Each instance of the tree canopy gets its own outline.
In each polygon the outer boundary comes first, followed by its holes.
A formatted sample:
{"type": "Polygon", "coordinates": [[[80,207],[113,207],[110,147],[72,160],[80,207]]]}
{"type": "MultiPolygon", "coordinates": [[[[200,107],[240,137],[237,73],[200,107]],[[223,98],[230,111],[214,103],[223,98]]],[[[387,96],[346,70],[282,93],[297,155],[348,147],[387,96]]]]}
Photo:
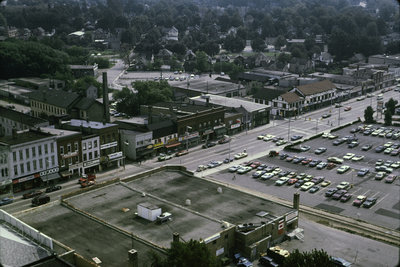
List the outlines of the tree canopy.
{"type": "Polygon", "coordinates": [[[374,111],[372,107],[370,106],[368,106],[364,111],[364,118],[366,123],[374,123],[374,121],[373,117],[374,111]]]}
{"type": "Polygon", "coordinates": [[[329,255],[322,249],[321,250],[317,250],[315,249],[310,252],[300,252],[297,248],[295,251],[291,252],[291,254],[284,261],[282,266],[285,267],[294,267],[292,266],[301,267],[318,267],[322,266],[327,267],[332,267],[336,266],[331,260],[329,255]]]}

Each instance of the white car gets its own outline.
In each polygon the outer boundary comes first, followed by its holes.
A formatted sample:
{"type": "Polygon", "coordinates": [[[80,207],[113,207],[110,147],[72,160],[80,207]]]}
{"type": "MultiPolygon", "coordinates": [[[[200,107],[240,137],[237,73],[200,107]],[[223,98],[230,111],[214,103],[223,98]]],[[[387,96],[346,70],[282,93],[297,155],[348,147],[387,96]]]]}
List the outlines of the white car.
{"type": "Polygon", "coordinates": [[[365,158],[364,157],[363,155],[362,155],[357,155],[355,156],[350,160],[355,161],[360,161],[365,158]]]}
{"type": "Polygon", "coordinates": [[[274,138],[276,137],[273,135],[268,134],[264,136],[263,140],[265,141],[269,141],[273,139],[274,138]]]}
{"type": "Polygon", "coordinates": [[[248,166],[244,166],[246,167],[242,167],[237,170],[237,173],[240,174],[244,174],[252,170],[252,168],[248,166]]]}
{"type": "Polygon", "coordinates": [[[241,152],[234,155],[235,160],[236,159],[240,159],[248,156],[249,155],[245,152],[241,152]]]}
{"type": "Polygon", "coordinates": [[[353,153],[346,153],[345,157],[344,155],[343,158],[345,160],[350,160],[356,155],[353,153]]]}
{"type": "Polygon", "coordinates": [[[350,187],[350,183],[345,181],[341,182],[337,187],[337,189],[341,190],[342,189],[348,189],[350,187]]]}
{"type": "Polygon", "coordinates": [[[342,166],[337,169],[337,173],[342,174],[349,170],[350,168],[350,166],[346,165],[344,165],[342,166]]]}
{"type": "Polygon", "coordinates": [[[235,172],[240,168],[243,166],[237,165],[233,165],[235,166],[231,166],[228,170],[230,172],[235,172]]]}
{"type": "Polygon", "coordinates": [[[315,185],[313,182],[307,182],[303,184],[300,188],[302,191],[306,191],[310,189],[311,187],[315,185]]]}
{"type": "Polygon", "coordinates": [[[275,184],[276,185],[280,186],[286,183],[289,179],[288,177],[282,177],[276,181],[275,184]]]}
{"type": "Polygon", "coordinates": [[[266,173],[261,176],[261,179],[265,180],[269,180],[270,179],[274,176],[275,176],[275,174],[271,172],[270,173],[266,173]]]}

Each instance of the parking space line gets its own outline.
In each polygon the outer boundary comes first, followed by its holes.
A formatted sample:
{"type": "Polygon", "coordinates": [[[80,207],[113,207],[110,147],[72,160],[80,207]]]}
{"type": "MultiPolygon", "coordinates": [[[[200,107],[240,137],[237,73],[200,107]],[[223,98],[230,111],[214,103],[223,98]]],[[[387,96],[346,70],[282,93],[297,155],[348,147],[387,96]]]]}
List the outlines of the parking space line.
{"type": "Polygon", "coordinates": [[[355,194],[361,190],[363,188],[360,187],[358,188],[356,188],[358,189],[354,191],[353,194],[355,194]]]}
{"type": "Polygon", "coordinates": [[[370,189],[368,190],[361,195],[363,195],[367,196],[366,195],[371,191],[370,189]]]}
{"type": "Polygon", "coordinates": [[[389,196],[390,193],[387,193],[387,194],[380,198],[379,197],[376,203],[377,205],[379,203],[388,196],[389,196]]]}
{"type": "Polygon", "coordinates": [[[380,191],[378,191],[371,196],[369,197],[377,197],[375,196],[379,195],[380,191]]]}

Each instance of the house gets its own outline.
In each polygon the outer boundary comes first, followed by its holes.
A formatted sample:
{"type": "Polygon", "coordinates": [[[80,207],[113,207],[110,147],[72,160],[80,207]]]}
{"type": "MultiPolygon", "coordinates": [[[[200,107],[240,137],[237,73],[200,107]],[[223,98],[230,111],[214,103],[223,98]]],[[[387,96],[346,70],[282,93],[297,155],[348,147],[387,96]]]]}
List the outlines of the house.
{"type": "Polygon", "coordinates": [[[286,117],[291,116],[298,115],[301,111],[304,104],[304,97],[299,96],[297,93],[291,92],[287,92],[283,94],[272,100],[271,109],[271,115],[282,117],[286,117]]]}
{"type": "Polygon", "coordinates": [[[170,28],[165,30],[165,37],[164,35],[165,40],[169,41],[173,40],[171,41],[178,41],[179,39],[178,40],[179,33],[178,29],[173,26],[170,28]]]}
{"type": "Polygon", "coordinates": [[[169,50],[164,48],[162,49],[161,49],[157,55],[157,58],[164,60],[170,60],[172,58],[173,54],[174,53],[169,50]]]}
{"type": "MultiPolygon", "coordinates": [[[[286,92],[286,90],[279,89],[275,88],[266,88],[264,87],[259,90],[253,95],[253,99],[255,103],[263,104],[267,105],[271,105],[270,101],[271,102],[274,99],[286,92]]],[[[272,108],[274,107],[272,106],[271,106],[272,108]]]]}

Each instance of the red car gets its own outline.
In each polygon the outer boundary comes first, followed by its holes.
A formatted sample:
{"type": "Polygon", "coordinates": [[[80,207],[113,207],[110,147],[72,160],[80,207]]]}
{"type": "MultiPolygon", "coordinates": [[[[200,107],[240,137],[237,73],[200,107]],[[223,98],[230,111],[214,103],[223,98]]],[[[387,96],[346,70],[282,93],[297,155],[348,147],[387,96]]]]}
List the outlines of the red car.
{"type": "Polygon", "coordinates": [[[301,162],[302,165],[306,165],[310,163],[312,160],[313,159],[308,158],[310,159],[305,159],[302,161],[301,162]]]}
{"type": "Polygon", "coordinates": [[[346,106],[344,109],[344,111],[350,111],[352,109],[351,106],[346,106]]]}
{"type": "Polygon", "coordinates": [[[296,183],[298,180],[297,178],[293,178],[289,179],[287,183],[288,185],[292,185],[296,183]]]}
{"type": "Polygon", "coordinates": [[[363,195],[359,195],[353,202],[353,205],[359,207],[361,206],[366,199],[367,197],[363,195]]]}
{"type": "Polygon", "coordinates": [[[251,167],[254,169],[261,165],[261,163],[257,161],[253,162],[250,166],[251,167]]]}
{"type": "Polygon", "coordinates": [[[330,170],[336,167],[336,164],[332,163],[328,163],[327,167],[325,167],[329,170],[330,170]]]}
{"type": "Polygon", "coordinates": [[[348,193],[344,194],[340,199],[340,202],[346,202],[351,199],[352,195],[348,193]]]}

